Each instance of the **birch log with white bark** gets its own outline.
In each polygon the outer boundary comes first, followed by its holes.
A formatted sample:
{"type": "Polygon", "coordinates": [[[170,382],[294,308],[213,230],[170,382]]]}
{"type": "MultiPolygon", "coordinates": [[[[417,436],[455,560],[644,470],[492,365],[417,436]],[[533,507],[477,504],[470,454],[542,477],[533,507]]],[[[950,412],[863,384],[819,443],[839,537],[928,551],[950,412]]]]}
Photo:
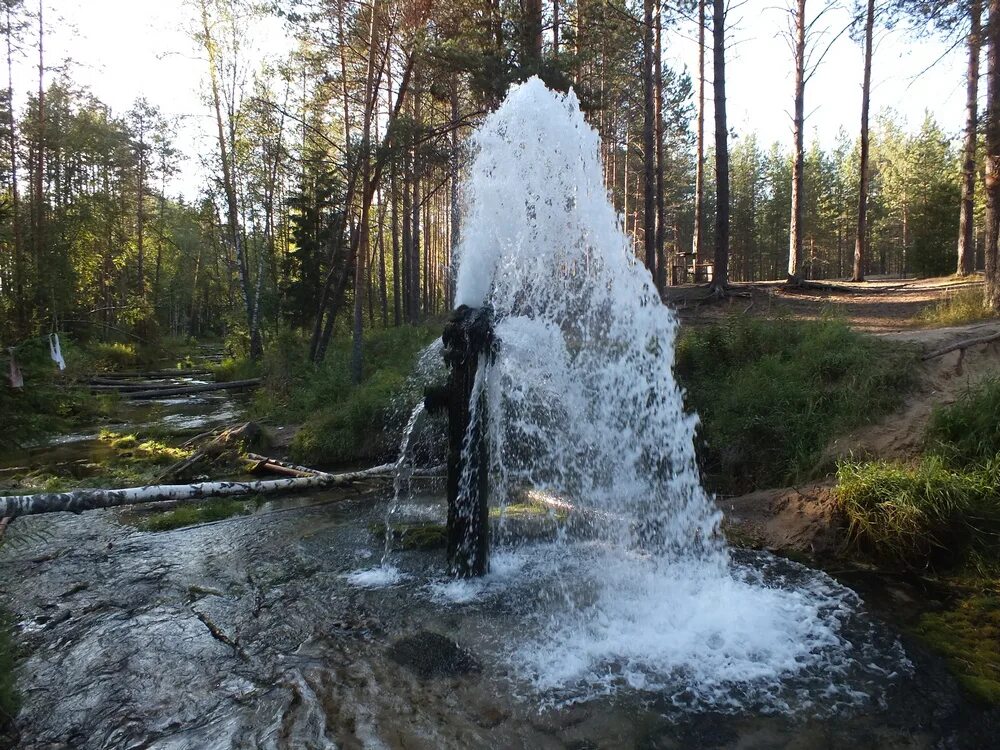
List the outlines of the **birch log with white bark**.
{"type": "Polygon", "coordinates": [[[233,496],[252,494],[271,494],[346,486],[363,479],[377,477],[393,471],[394,464],[386,464],[359,471],[336,474],[317,474],[312,476],[248,482],[226,481],[170,485],[157,485],[120,489],[84,489],[66,492],[0,497],[0,518],[56,512],[80,512],[88,510],[167,501],[191,501],[214,497],[233,496]]]}

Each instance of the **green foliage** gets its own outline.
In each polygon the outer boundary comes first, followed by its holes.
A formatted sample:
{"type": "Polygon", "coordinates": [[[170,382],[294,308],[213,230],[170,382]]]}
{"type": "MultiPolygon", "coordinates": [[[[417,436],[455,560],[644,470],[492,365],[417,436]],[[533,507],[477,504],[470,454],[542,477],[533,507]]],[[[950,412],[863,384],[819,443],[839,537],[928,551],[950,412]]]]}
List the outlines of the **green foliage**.
{"type": "Polygon", "coordinates": [[[850,542],[859,550],[881,560],[916,568],[931,566],[942,570],[969,562],[986,571],[996,564],[1000,550],[1000,455],[973,467],[952,470],[940,456],[927,456],[914,467],[897,462],[843,463],[838,470],[837,500],[848,521],[850,542]]]}
{"type": "MultiPolygon", "coordinates": [[[[0,432],[0,451],[7,451],[27,444],[49,433],[68,428],[72,424],[92,419],[108,411],[116,397],[96,397],[70,383],[86,367],[86,354],[67,336],[61,336],[61,348],[67,363],[67,371],[60,372],[50,358],[47,337],[35,337],[24,342],[16,349],[16,359],[24,378],[24,388],[18,389],[11,388],[4,373],[4,382],[0,384],[0,411],[4,427],[0,432]]],[[[7,367],[6,355],[0,361],[7,367]]]]}
{"type": "Polygon", "coordinates": [[[242,499],[214,499],[198,504],[183,505],[173,510],[163,512],[144,519],[137,524],[139,528],[145,531],[166,531],[179,528],[222,520],[251,512],[246,498],[242,499]]]}
{"type": "Polygon", "coordinates": [[[960,325],[995,318],[997,314],[985,304],[982,288],[972,287],[959,290],[950,294],[943,300],[923,310],[919,317],[921,321],[934,326],[949,326],[960,325]]]}
{"type": "Polygon", "coordinates": [[[922,616],[915,631],[927,644],[944,655],[961,683],[972,693],[987,703],[1000,705],[1000,598],[996,594],[981,594],[966,598],[949,611],[927,613],[922,616]]]}
{"type": "Polygon", "coordinates": [[[702,470],[710,484],[720,491],[736,493],[793,481],[813,471],[821,451],[835,434],[868,422],[895,408],[912,382],[914,351],[887,345],[850,330],[845,323],[834,320],[812,321],[762,320],[734,317],[724,323],[683,333],[677,345],[676,375],[686,391],[686,406],[697,412],[701,420],[697,446],[702,470]]]}
{"type": "Polygon", "coordinates": [[[276,338],[264,358],[262,369],[267,388],[261,389],[255,408],[269,417],[289,421],[304,421],[292,445],[294,459],[313,465],[331,465],[367,458],[387,456],[395,446],[395,439],[385,429],[395,427],[402,402],[415,403],[418,394],[406,392],[408,379],[420,350],[437,336],[439,326],[430,324],[418,327],[406,326],[367,333],[365,341],[365,368],[361,384],[352,384],[349,368],[351,343],[349,338],[334,341],[320,366],[308,362],[305,343],[288,333],[276,338]]]}
{"type": "Polygon", "coordinates": [[[959,468],[972,464],[985,463],[1000,455],[1000,377],[992,376],[986,378],[975,386],[965,390],[954,404],[935,409],[928,424],[926,439],[929,452],[941,457],[952,467],[959,468]]]}

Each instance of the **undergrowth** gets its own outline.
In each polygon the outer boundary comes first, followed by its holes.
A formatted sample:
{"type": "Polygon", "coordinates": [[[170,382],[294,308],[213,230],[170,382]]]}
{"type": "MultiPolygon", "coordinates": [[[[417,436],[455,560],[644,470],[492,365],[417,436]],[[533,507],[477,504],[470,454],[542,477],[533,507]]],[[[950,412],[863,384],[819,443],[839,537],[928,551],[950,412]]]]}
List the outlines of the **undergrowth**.
{"type": "Polygon", "coordinates": [[[683,332],[678,341],[675,372],[685,391],[686,405],[700,416],[697,444],[700,465],[708,485],[721,492],[735,494],[803,479],[816,470],[823,448],[837,434],[869,422],[895,408],[912,384],[916,351],[855,333],[842,321],[761,320],[735,316],[718,325],[683,332]]]}
{"type": "Polygon", "coordinates": [[[266,386],[258,392],[253,408],[262,416],[288,422],[303,422],[290,449],[294,460],[312,465],[328,466],[361,460],[386,458],[396,449],[397,434],[406,416],[403,411],[420,397],[408,384],[419,352],[439,335],[440,326],[436,322],[419,326],[406,326],[368,333],[365,339],[363,377],[360,384],[353,384],[350,374],[351,337],[344,337],[332,342],[323,362],[317,365],[308,360],[306,342],[288,333],[273,340],[260,368],[266,386]]]}
{"type": "Polygon", "coordinates": [[[985,304],[982,288],[977,286],[958,290],[949,294],[946,298],[924,309],[919,316],[921,322],[934,326],[951,326],[971,323],[996,317],[996,313],[985,304]]]}
{"type": "Polygon", "coordinates": [[[861,551],[880,560],[915,568],[948,569],[967,562],[987,573],[996,566],[1000,553],[1000,456],[967,468],[951,468],[940,456],[928,455],[913,467],[899,462],[844,463],[838,469],[837,501],[848,519],[850,541],[861,551]]]}

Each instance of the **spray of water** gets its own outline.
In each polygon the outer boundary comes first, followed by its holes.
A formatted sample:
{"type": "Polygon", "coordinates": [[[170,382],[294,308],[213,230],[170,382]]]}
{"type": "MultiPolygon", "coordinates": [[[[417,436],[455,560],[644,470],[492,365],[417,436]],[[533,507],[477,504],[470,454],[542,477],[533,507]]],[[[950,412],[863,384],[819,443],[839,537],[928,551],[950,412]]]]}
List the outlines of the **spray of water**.
{"type": "Polygon", "coordinates": [[[516,671],[538,689],[574,698],[612,690],[618,685],[674,690],[682,701],[719,707],[727,701],[779,704],[786,699],[785,678],[812,670],[825,685],[853,659],[840,627],[856,599],[821,575],[798,587],[783,587],[733,563],[719,531],[720,513],[700,485],[693,445],[696,417],[687,413],[672,371],[677,320],[658,295],[612,207],[603,183],[598,134],[585,122],[574,93],[559,95],[534,78],[516,87],[476,134],[457,280],[456,304],[493,305],[500,348],[494,363],[481,369],[487,405],[493,501],[502,504],[527,487],[568,498],[589,523],[587,541],[566,539],[525,568],[542,579],[555,580],[550,600],[526,613],[526,634],[508,654],[516,671]]]}

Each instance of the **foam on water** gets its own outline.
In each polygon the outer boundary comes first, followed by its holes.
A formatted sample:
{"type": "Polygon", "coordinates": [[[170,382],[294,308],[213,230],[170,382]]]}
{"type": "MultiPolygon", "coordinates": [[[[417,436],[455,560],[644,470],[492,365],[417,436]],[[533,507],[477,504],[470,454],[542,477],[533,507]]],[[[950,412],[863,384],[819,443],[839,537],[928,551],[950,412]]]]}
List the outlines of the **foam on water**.
{"type": "Polygon", "coordinates": [[[393,565],[383,564],[373,568],[359,570],[346,575],[345,577],[350,585],[361,588],[381,588],[390,586],[400,583],[409,577],[393,565]]]}
{"type": "MultiPolygon", "coordinates": [[[[534,79],[512,88],[502,107],[488,117],[476,135],[457,279],[456,304],[493,305],[500,348],[494,363],[480,367],[488,420],[493,499],[501,504],[527,487],[568,498],[589,523],[589,543],[564,540],[542,555],[528,574],[551,583],[544,604],[527,613],[525,635],[508,654],[515,672],[543,693],[578,698],[626,686],[673,691],[699,705],[787,706],[786,679],[820,675],[807,689],[818,694],[838,690],[836,678],[869,657],[842,636],[841,626],[857,597],[818,573],[792,587],[765,580],[758,569],[734,566],[719,529],[721,515],[701,486],[692,447],[697,418],[687,413],[672,371],[677,318],[662,304],[604,190],[598,134],[585,122],[574,93],[559,95],[534,79]]],[[[488,581],[432,586],[433,597],[454,603],[473,601],[492,586],[488,581]]],[[[855,691],[845,683],[841,698],[855,691]]]]}

